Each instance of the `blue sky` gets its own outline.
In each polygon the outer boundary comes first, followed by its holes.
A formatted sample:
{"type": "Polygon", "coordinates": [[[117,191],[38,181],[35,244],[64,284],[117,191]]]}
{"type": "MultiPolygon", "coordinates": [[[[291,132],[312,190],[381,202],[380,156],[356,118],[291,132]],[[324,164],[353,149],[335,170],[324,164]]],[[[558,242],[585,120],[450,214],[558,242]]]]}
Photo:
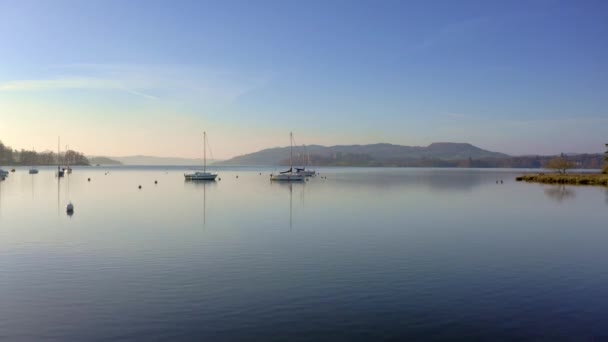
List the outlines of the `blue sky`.
{"type": "Polygon", "coordinates": [[[192,157],[200,155],[201,131],[207,130],[216,157],[223,158],[288,143],[288,133],[293,130],[299,143],[340,144],[386,142],[409,145],[424,145],[438,141],[469,142],[487,149],[514,154],[544,154],[564,152],[600,152],[608,138],[608,43],[608,2],[600,1],[152,1],[0,1],[0,139],[16,148],[53,149],[58,134],[75,149],[98,155],[145,154],[192,157]]]}

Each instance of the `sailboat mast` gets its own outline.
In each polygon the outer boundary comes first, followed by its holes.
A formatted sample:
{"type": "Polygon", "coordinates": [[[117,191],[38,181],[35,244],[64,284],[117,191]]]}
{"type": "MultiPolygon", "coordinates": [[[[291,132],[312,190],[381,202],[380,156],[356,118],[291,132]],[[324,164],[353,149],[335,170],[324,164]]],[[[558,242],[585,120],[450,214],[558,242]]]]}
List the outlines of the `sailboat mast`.
{"type": "Polygon", "coordinates": [[[310,159],[310,154],[308,149],[306,149],[307,155],[307,166],[311,166],[312,165],[310,159]]]}
{"type": "Polygon", "coordinates": [[[294,133],[290,132],[290,171],[292,171],[293,165],[293,160],[292,162],[293,154],[293,134],[294,133]]]}
{"type": "Polygon", "coordinates": [[[203,172],[206,172],[206,131],[204,131],[204,167],[203,172]]]}
{"type": "Polygon", "coordinates": [[[58,147],[57,160],[57,164],[59,170],[60,164],[60,137],[58,137],[58,147]]]}

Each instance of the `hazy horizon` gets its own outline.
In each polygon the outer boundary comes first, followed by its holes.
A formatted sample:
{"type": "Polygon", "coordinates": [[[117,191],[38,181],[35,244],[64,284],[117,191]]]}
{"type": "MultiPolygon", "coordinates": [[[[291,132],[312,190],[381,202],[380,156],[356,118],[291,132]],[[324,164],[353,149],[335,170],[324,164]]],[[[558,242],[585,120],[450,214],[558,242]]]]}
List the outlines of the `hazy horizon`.
{"type": "Polygon", "coordinates": [[[441,141],[470,143],[483,149],[514,155],[573,153],[601,153],[606,142],[608,70],[606,3],[590,1],[585,3],[536,1],[527,3],[501,2],[362,2],[232,2],[228,3],[116,1],[0,1],[0,140],[16,149],[57,150],[57,135],[65,145],[89,155],[108,156],[142,155],[199,159],[202,153],[202,132],[206,130],[215,159],[225,159],[267,148],[289,145],[289,132],[293,130],[298,144],[339,145],[385,143],[422,146],[441,141]]]}

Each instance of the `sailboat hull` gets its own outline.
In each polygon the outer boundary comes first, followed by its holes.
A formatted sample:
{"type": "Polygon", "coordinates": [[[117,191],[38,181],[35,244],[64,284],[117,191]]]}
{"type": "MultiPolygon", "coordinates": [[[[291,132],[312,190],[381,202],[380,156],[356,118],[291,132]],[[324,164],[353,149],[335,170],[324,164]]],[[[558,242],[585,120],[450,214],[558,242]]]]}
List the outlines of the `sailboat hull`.
{"type": "Polygon", "coordinates": [[[202,180],[209,181],[213,181],[217,178],[217,174],[208,173],[206,172],[196,172],[192,174],[184,174],[185,180],[192,181],[197,181],[202,180]]]}
{"type": "Polygon", "coordinates": [[[303,175],[299,174],[279,174],[275,175],[271,175],[271,180],[274,181],[304,181],[305,177],[303,175]]]}

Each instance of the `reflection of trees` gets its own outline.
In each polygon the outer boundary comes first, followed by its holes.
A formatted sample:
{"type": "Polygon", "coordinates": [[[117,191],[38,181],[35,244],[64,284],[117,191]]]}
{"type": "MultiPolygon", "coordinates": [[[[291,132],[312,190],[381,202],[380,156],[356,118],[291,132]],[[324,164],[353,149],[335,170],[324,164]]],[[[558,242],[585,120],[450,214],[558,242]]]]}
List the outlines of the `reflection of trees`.
{"type": "Polygon", "coordinates": [[[574,190],[563,185],[559,186],[552,186],[548,188],[544,191],[547,196],[552,199],[560,203],[567,199],[571,199],[576,197],[576,194],[574,190]]]}

